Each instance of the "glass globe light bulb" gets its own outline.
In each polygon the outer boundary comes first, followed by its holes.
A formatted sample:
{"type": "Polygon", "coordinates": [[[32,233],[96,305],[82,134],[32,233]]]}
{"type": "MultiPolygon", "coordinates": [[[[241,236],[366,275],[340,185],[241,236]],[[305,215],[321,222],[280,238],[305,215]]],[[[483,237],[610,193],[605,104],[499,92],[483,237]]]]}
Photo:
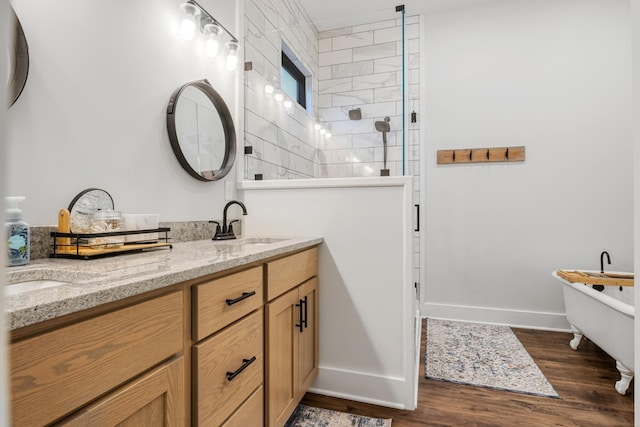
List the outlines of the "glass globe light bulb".
{"type": "Polygon", "coordinates": [[[196,6],[190,3],[184,3],[180,5],[183,14],[180,25],[180,33],[181,37],[185,40],[192,40],[196,33],[198,26],[201,14],[200,9],[196,6]]]}
{"type": "Polygon", "coordinates": [[[212,58],[216,57],[219,49],[219,35],[222,31],[219,25],[215,23],[210,23],[205,25],[203,31],[206,37],[205,45],[205,49],[208,56],[212,58]]]}
{"type": "Polygon", "coordinates": [[[237,42],[227,42],[227,50],[226,67],[228,71],[233,71],[236,69],[238,62],[238,58],[237,54],[238,46],[237,42]]]}

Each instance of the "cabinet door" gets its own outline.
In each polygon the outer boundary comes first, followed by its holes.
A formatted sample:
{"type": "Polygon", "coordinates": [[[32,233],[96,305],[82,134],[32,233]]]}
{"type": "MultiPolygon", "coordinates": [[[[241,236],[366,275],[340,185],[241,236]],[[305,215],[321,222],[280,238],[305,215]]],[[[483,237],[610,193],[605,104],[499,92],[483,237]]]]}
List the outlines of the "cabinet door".
{"type": "Polygon", "coordinates": [[[297,364],[298,350],[300,315],[300,302],[298,296],[297,287],[266,305],[267,356],[266,395],[267,400],[266,409],[267,426],[283,426],[298,404],[298,375],[297,364]]]}
{"type": "Polygon", "coordinates": [[[180,358],[156,369],[143,377],[120,389],[103,399],[83,410],[78,414],[58,424],[58,426],[73,427],[87,426],[96,427],[105,426],[137,427],[180,426],[184,425],[184,399],[185,395],[184,384],[184,359],[180,358]]]}
{"type": "Polygon", "coordinates": [[[315,277],[302,284],[299,288],[299,298],[302,302],[303,324],[303,329],[299,337],[299,346],[298,369],[299,373],[298,394],[299,401],[312,384],[318,373],[318,279],[315,277]]]}

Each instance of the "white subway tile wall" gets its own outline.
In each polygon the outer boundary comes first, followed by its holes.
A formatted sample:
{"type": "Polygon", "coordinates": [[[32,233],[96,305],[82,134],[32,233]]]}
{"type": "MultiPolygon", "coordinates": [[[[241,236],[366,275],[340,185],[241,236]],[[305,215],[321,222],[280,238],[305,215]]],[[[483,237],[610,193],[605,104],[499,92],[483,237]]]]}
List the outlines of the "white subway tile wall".
{"type": "Polygon", "coordinates": [[[248,0],[245,5],[245,25],[246,31],[244,43],[245,62],[252,62],[252,69],[245,72],[245,130],[244,145],[252,147],[253,153],[245,155],[245,179],[291,179],[319,177],[319,167],[318,144],[320,137],[314,129],[319,101],[318,69],[319,47],[317,30],[300,4],[297,0],[248,0]],[[293,51],[297,58],[311,74],[311,99],[307,100],[308,111],[296,103],[290,111],[286,111],[272,96],[267,96],[264,90],[265,84],[270,83],[278,88],[280,79],[281,47],[283,42],[293,51]]]}

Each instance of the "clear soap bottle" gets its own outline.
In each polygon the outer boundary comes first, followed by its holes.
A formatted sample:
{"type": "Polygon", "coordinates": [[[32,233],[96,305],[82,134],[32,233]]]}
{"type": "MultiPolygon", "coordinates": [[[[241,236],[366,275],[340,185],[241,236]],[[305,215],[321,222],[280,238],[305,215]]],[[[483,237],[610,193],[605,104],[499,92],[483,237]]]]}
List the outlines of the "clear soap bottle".
{"type": "Polygon", "coordinates": [[[8,206],[6,213],[6,231],[8,239],[8,265],[13,266],[26,265],[30,260],[30,229],[28,224],[22,220],[22,211],[18,208],[19,203],[23,201],[25,197],[12,196],[14,197],[6,197],[6,202],[8,206]]]}

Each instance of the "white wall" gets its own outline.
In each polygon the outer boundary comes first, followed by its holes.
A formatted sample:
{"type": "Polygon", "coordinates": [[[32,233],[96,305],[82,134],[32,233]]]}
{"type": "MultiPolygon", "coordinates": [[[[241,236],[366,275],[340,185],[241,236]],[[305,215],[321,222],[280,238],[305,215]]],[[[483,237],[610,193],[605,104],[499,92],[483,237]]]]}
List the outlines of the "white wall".
{"type": "Polygon", "coordinates": [[[605,249],[612,255],[611,269],[633,271],[633,219],[631,105],[631,62],[628,0],[507,0],[429,15],[425,18],[425,93],[427,110],[423,113],[426,149],[426,242],[427,278],[424,310],[427,315],[546,328],[567,328],[560,285],[549,274],[559,268],[599,268],[599,254],[605,249]],[[437,149],[526,145],[525,163],[458,166],[438,166],[435,162],[437,149]]]}
{"type": "MultiPolygon", "coordinates": [[[[632,17],[631,22],[632,27],[633,73],[632,79],[633,83],[633,111],[634,133],[634,225],[634,232],[635,254],[634,259],[635,267],[635,271],[640,271],[640,0],[631,0],[631,5],[632,17]]],[[[635,316],[635,362],[636,370],[640,365],[640,317],[635,316]]],[[[634,396],[640,396],[640,386],[636,380],[634,383],[634,396]]],[[[640,425],[640,411],[635,411],[635,425],[640,425]]],[[[636,307],[640,306],[640,293],[635,292],[636,303],[636,307]]],[[[635,402],[637,408],[638,402],[636,397],[635,402]]]]}
{"type": "Polygon", "coordinates": [[[242,184],[244,200],[250,213],[245,219],[244,228],[248,234],[323,236],[326,242],[320,247],[319,264],[320,371],[312,390],[318,393],[389,406],[411,409],[414,404],[414,385],[417,374],[414,370],[412,304],[414,292],[411,278],[412,178],[364,178],[246,182],[242,184]]]}
{"type": "MultiPolygon", "coordinates": [[[[224,202],[224,184],[199,182],[181,168],[170,147],[166,127],[166,108],[172,92],[181,85],[190,81],[207,78],[223,97],[235,118],[237,109],[236,74],[225,71],[222,63],[210,61],[203,55],[199,44],[182,41],[177,38],[180,0],[94,1],[64,0],[53,2],[41,0],[15,0],[14,7],[22,23],[30,49],[30,71],[24,92],[8,113],[8,193],[27,196],[23,206],[26,221],[32,225],[55,224],[58,209],[65,207],[78,192],[89,187],[103,188],[113,196],[116,208],[125,212],[160,213],[161,221],[200,220],[220,217],[224,202]]],[[[235,1],[209,0],[201,3],[232,32],[236,27],[235,1]]],[[[235,181],[235,169],[225,179],[235,181]]]]}

